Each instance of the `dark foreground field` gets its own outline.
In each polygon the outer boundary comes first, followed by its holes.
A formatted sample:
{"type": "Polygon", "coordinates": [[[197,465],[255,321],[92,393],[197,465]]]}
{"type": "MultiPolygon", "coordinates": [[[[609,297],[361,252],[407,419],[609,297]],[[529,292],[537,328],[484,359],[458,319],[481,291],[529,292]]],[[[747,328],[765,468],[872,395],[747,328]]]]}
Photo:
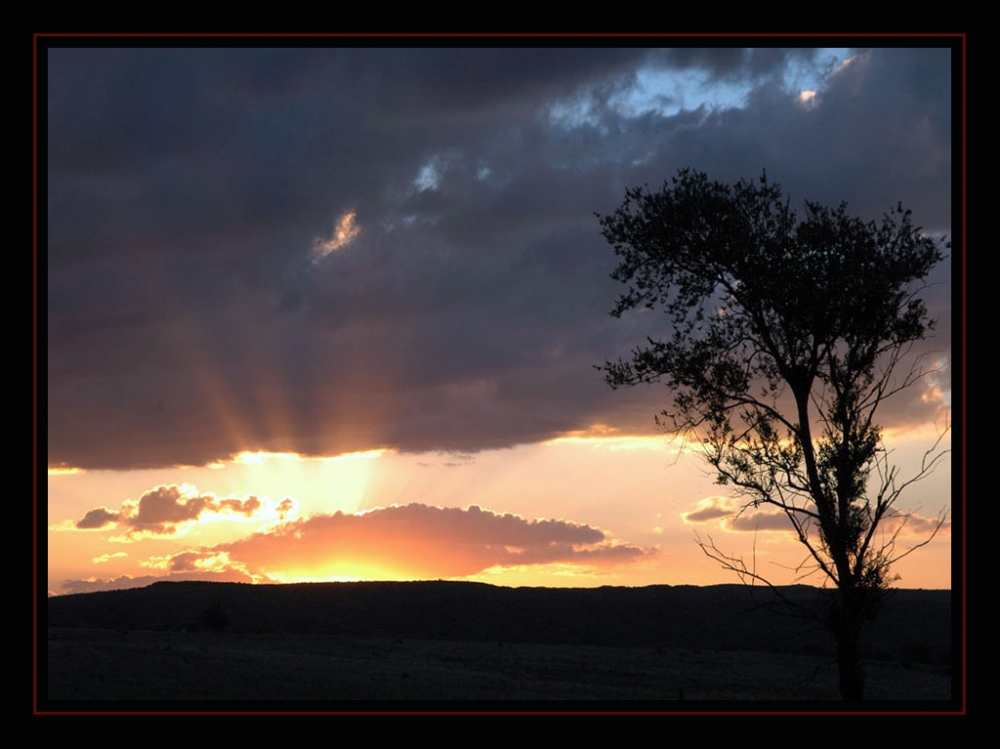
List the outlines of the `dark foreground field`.
{"type": "MultiPolygon", "coordinates": [[[[112,700],[264,701],[305,700],[332,710],[389,700],[435,707],[431,702],[507,704],[555,700],[625,702],[646,708],[678,709],[680,702],[837,700],[836,674],[828,635],[806,619],[780,615],[761,607],[770,600],[739,586],[619,588],[589,590],[511,589],[474,584],[429,582],[253,586],[200,583],[162,583],[142,589],[50,598],[45,687],[51,703],[112,700]]],[[[950,593],[941,591],[898,591],[867,636],[867,699],[930,703],[952,699],[950,593]]],[[[803,586],[785,590],[796,601],[815,604],[817,591],[803,586]]]]}

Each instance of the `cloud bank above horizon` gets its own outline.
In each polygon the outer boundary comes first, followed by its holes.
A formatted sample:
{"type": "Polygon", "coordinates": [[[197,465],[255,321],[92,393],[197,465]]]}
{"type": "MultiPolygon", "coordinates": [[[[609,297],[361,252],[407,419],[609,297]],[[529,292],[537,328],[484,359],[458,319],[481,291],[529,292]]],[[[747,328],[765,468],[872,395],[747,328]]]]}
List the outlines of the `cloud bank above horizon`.
{"type": "Polygon", "coordinates": [[[355,513],[340,512],[299,517],[294,500],[286,497],[279,505],[270,500],[228,498],[220,500],[199,493],[193,487],[159,486],[144,493],[138,502],[126,501],[119,513],[103,507],[89,510],[78,523],[55,526],[59,532],[102,530],[116,535],[108,539],[126,544],[141,542],[156,535],[163,537],[176,535],[182,523],[187,529],[214,513],[237,513],[259,520],[263,527],[234,541],[205,545],[194,545],[182,551],[148,558],[138,563],[154,574],[132,578],[65,580],[62,592],[81,592],[144,585],[156,580],[203,579],[248,582],[291,582],[330,579],[430,579],[463,578],[495,568],[553,565],[572,567],[585,574],[597,574],[618,566],[645,562],[657,552],[619,541],[600,529],[563,520],[545,519],[528,520],[515,514],[494,512],[473,504],[464,509],[436,507],[418,503],[381,507],[355,513]]]}

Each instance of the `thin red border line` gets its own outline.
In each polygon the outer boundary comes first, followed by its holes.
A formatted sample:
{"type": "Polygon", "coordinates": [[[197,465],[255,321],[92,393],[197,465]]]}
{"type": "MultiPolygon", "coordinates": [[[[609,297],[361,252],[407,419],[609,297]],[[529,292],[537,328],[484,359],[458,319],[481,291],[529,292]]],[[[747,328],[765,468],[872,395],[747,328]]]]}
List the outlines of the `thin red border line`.
{"type": "Polygon", "coordinates": [[[456,710],[430,711],[407,710],[403,711],[279,711],[275,710],[255,711],[193,711],[189,710],[167,711],[138,710],[134,711],[50,711],[45,714],[58,715],[266,715],[449,715],[564,715],[568,716],[591,715],[656,715],[660,716],[681,715],[695,716],[699,715],[782,716],[804,715],[809,716],[845,715],[856,716],[866,715],[911,716],[915,715],[944,716],[963,715],[963,711],[931,711],[918,713],[911,711],[856,711],[793,711],[789,710],[775,711],[754,711],[750,710],[730,711],[583,711],[557,710],[521,711],[456,710]]]}
{"type": "Polygon", "coordinates": [[[966,134],[967,122],[966,34],[962,34],[962,102],[961,106],[962,128],[962,143],[961,168],[962,194],[961,220],[962,230],[962,260],[961,264],[962,302],[962,332],[961,336],[962,346],[962,402],[961,407],[962,419],[961,496],[962,512],[962,697],[963,713],[967,708],[967,561],[966,468],[967,437],[966,420],[966,379],[967,375],[966,346],[966,258],[967,236],[966,228],[967,178],[966,134]]]}
{"type": "Polygon", "coordinates": [[[37,207],[38,195],[37,172],[37,104],[37,35],[33,40],[32,105],[33,132],[32,155],[32,183],[33,187],[32,204],[32,295],[32,332],[33,374],[32,397],[33,426],[32,469],[32,491],[34,510],[32,517],[33,571],[32,575],[33,621],[33,705],[36,712],[38,708],[38,537],[37,521],[38,513],[38,455],[37,408],[38,373],[37,368],[37,300],[38,293],[37,274],[37,207]]]}
{"type": "Polygon", "coordinates": [[[615,38],[642,37],[668,37],[731,38],[735,37],[786,38],[792,37],[807,38],[819,37],[836,38],[854,37],[903,38],[938,37],[967,37],[966,32],[805,32],[801,33],[789,32],[633,32],[618,33],[614,32],[496,32],[258,32],[51,32],[34,32],[34,37],[259,37],[343,36],[385,37],[455,37],[472,38],[493,36],[516,37],[581,37],[585,36],[615,38]]]}

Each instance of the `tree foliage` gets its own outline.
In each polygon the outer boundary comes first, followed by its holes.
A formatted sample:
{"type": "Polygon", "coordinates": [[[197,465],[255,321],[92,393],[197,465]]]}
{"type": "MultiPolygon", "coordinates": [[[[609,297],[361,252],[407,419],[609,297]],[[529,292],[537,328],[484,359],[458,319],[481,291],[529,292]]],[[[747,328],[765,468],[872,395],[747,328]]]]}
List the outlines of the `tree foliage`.
{"type": "MultiPolygon", "coordinates": [[[[903,481],[889,461],[875,412],[888,397],[914,384],[923,372],[908,357],[914,344],[934,329],[920,294],[931,269],[944,258],[942,245],[913,224],[910,211],[899,205],[876,222],[850,216],[844,203],[834,208],[807,201],[800,217],[778,186],[762,178],[730,185],[708,180],[705,174],[683,169],[659,190],[630,189],[622,206],[599,221],[621,262],[612,277],[628,285],[611,314],[617,316],[638,307],[661,308],[668,316],[671,336],[634,350],[630,359],[607,362],[602,368],[612,388],[658,381],[669,386],[673,402],[661,415],[670,429],[696,432],[719,483],[730,485],[748,506],[771,505],[783,512],[808,553],[809,568],[821,571],[836,590],[826,622],[837,638],[843,697],[860,699],[863,677],[856,654],[862,622],[874,616],[888,584],[896,535],[887,540],[877,532],[904,488],[931,470],[943,453],[932,447],[917,475],[903,481]]],[[[701,548],[733,570],[763,581],[738,558],[726,556],[710,541],[701,548]]]]}

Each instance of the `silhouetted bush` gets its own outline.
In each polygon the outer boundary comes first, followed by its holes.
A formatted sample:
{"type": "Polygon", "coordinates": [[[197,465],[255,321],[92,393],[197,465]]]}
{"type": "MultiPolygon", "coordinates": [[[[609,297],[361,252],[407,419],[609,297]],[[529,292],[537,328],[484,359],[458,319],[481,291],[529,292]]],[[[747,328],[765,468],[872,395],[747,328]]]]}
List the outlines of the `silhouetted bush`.
{"type": "Polygon", "coordinates": [[[199,617],[199,623],[201,626],[211,630],[218,631],[224,629],[230,625],[230,619],[228,614],[219,602],[214,602],[202,611],[199,617]]]}
{"type": "Polygon", "coordinates": [[[912,640],[908,640],[900,646],[898,654],[898,660],[901,665],[908,668],[914,664],[932,664],[934,661],[933,653],[929,645],[922,641],[912,640]]]}

